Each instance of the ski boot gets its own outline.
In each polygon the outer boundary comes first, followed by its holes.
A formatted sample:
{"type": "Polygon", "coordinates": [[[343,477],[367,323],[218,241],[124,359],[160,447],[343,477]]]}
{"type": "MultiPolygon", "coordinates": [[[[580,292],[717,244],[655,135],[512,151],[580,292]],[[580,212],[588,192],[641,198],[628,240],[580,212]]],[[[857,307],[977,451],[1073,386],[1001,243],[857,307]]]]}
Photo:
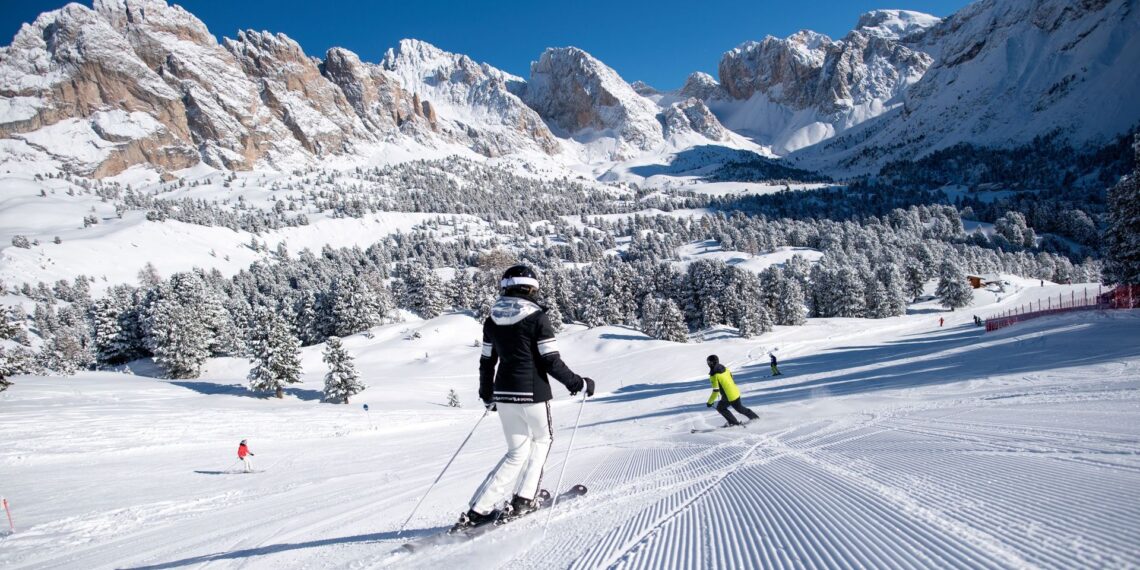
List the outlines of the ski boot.
{"type": "Polygon", "coordinates": [[[488,524],[493,524],[498,520],[501,513],[497,511],[487,514],[481,514],[473,510],[469,511],[461,515],[459,519],[449,531],[449,534],[466,531],[478,527],[488,524]]]}
{"type": "Polygon", "coordinates": [[[539,502],[535,500],[526,499],[518,495],[514,495],[506,511],[506,515],[503,522],[509,522],[527,515],[539,509],[539,502]]]}

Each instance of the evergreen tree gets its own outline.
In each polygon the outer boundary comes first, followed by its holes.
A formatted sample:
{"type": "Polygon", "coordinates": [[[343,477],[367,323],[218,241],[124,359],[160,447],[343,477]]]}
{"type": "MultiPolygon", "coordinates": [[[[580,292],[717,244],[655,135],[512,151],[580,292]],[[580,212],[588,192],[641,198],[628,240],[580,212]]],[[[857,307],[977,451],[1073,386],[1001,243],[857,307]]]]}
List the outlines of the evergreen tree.
{"type": "Polygon", "coordinates": [[[924,291],[927,275],[922,265],[918,260],[908,259],[905,264],[904,269],[904,291],[908,298],[914,301],[918,299],[924,291]]]}
{"type": "Polygon", "coordinates": [[[401,273],[405,287],[403,306],[425,319],[430,319],[440,315],[446,307],[447,302],[441,281],[433,270],[418,262],[413,262],[402,265],[401,273]]]}
{"type": "Polygon", "coordinates": [[[778,293],[778,300],[774,316],[776,324],[792,326],[799,326],[806,323],[806,310],[804,304],[804,294],[799,282],[795,279],[786,279],[781,281],[778,293]]]}
{"type": "Polygon", "coordinates": [[[168,298],[155,301],[148,312],[148,344],[155,363],[162,369],[169,378],[181,379],[198,377],[201,369],[210,354],[209,348],[212,340],[208,330],[200,316],[190,308],[182,305],[175,299],[168,298]]]}
{"type": "Polygon", "coordinates": [[[942,262],[939,272],[939,281],[936,292],[941,299],[941,305],[952,310],[967,306],[973,301],[973,290],[960,267],[953,260],[948,259],[942,262]]]}
{"type": "Polygon", "coordinates": [[[345,279],[337,282],[332,292],[331,321],[332,319],[331,334],[342,337],[365,331],[380,322],[381,317],[386,311],[382,296],[375,291],[360,279],[345,279]]]}
{"type": "Polygon", "coordinates": [[[345,405],[349,403],[350,397],[364,390],[366,386],[360,382],[352,358],[344,347],[340,337],[328,337],[322,360],[330,368],[325,376],[325,387],[324,391],[326,400],[341,400],[345,405]]]}
{"type": "Polygon", "coordinates": [[[454,277],[451,280],[448,287],[451,305],[457,309],[465,310],[473,308],[475,297],[475,289],[470,275],[462,268],[456,268],[454,277]]]}
{"type": "Polygon", "coordinates": [[[130,360],[134,348],[127,339],[127,335],[123,325],[123,315],[125,308],[118,306],[113,297],[108,296],[95,302],[92,311],[95,350],[97,363],[111,365],[121,364],[130,360]]]}
{"type": "Polygon", "coordinates": [[[673,342],[684,343],[688,341],[688,332],[683,313],[675,302],[671,299],[665,299],[660,302],[657,312],[657,322],[654,328],[656,338],[673,342]]]}
{"type": "Polygon", "coordinates": [[[10,379],[14,375],[37,373],[41,371],[36,365],[36,354],[24,347],[7,348],[0,344],[0,393],[13,384],[10,379]]]}
{"type": "Polygon", "coordinates": [[[891,263],[879,268],[876,274],[884,289],[885,305],[881,307],[883,316],[897,316],[906,314],[907,298],[904,290],[905,282],[895,263],[891,263]]]}
{"type": "Polygon", "coordinates": [[[1108,224],[1104,237],[1105,248],[1107,253],[1102,275],[1105,282],[1111,284],[1140,284],[1140,136],[1137,136],[1133,145],[1135,156],[1135,166],[1131,175],[1123,178],[1109,190],[1107,200],[1109,205],[1108,224]]]}
{"type": "Polygon", "coordinates": [[[264,310],[259,314],[260,323],[265,327],[253,344],[252,368],[248,376],[249,386],[252,391],[274,391],[276,398],[283,398],[284,389],[286,385],[300,382],[301,367],[299,350],[301,344],[293,335],[289,324],[276,311],[264,310]]]}

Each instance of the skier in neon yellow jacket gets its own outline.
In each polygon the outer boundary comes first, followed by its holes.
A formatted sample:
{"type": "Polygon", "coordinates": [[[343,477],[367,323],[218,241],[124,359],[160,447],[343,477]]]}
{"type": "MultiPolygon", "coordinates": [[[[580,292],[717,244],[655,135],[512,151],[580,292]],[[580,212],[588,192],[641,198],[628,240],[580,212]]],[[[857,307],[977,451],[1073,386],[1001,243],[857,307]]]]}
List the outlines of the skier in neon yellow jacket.
{"type": "Polygon", "coordinates": [[[724,427],[740,425],[740,421],[729,411],[730,407],[747,417],[749,421],[758,419],[758,415],[748,408],[744,406],[740,400],[740,392],[733,380],[731,373],[726,367],[719,363],[719,358],[715,355],[711,355],[705,360],[709,367],[709,375],[712,386],[712,392],[706,404],[708,408],[717,402],[717,411],[728,421],[724,427]]]}

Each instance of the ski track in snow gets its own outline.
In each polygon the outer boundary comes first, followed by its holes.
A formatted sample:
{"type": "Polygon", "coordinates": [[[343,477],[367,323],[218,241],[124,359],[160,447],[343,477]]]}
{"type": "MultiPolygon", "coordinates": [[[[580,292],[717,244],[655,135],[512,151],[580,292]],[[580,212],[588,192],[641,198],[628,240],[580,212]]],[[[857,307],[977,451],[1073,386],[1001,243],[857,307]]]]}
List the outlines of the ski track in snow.
{"type": "MultiPolygon", "coordinates": [[[[171,409],[161,424],[147,420],[180,400],[165,392],[99,405],[70,407],[53,418],[53,429],[81,429],[59,455],[29,456],[30,450],[49,445],[53,431],[35,427],[50,399],[18,401],[9,391],[2,405],[19,404],[4,418],[21,441],[0,455],[2,474],[17,476],[8,496],[17,501],[18,534],[0,538],[0,566],[7,568],[426,568],[460,564],[465,568],[1010,568],[1137,567],[1140,561],[1140,348],[1135,347],[1140,313],[1042,319],[1009,333],[984,335],[965,325],[928,333],[928,317],[908,318],[870,339],[862,322],[847,335],[828,329],[830,339],[782,337],[785,377],[767,379],[765,363],[743,362],[736,370],[746,403],[762,416],[745,429],[691,434],[688,429],[719,424],[719,415],[703,406],[708,387],[689,359],[669,361],[670,349],[633,348],[613,375],[641,378],[634,370],[656,359],[685,372],[654,382],[611,387],[587,404],[563,486],[584,483],[591,493],[556,507],[544,539],[545,511],[467,542],[397,553],[402,543],[446,529],[502,450],[500,427],[484,425],[401,536],[396,530],[477,417],[471,412],[424,411],[420,417],[393,415],[385,430],[369,431],[327,417],[255,448],[260,474],[230,476],[188,472],[184,459],[206,453],[206,442],[197,438],[168,450],[152,442],[174,434],[210,434],[211,424],[233,420],[221,411],[171,409]],[[138,457],[124,436],[134,428],[146,444],[138,457]],[[124,478],[141,461],[143,479],[124,478]],[[114,416],[100,411],[106,404],[124,408],[114,416]]],[[[555,439],[544,482],[552,492],[565,459],[576,402],[562,400],[554,405],[555,439]]],[[[240,398],[243,406],[263,407],[263,400],[240,398]]],[[[305,417],[288,409],[290,423],[305,417]]]]}

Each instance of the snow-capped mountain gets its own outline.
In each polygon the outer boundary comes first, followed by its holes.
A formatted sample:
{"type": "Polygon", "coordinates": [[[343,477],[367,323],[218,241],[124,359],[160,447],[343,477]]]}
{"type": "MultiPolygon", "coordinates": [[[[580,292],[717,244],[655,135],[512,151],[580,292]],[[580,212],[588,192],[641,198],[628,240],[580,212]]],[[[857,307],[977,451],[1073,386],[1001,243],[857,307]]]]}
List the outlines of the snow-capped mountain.
{"type": "Polygon", "coordinates": [[[526,79],[416,40],[403,40],[378,63],[365,62],[345,48],[330,48],[321,59],[308,56],[296,42],[281,34],[245,30],[220,42],[190,13],[163,0],[95,0],[91,9],[75,3],[43,15],[21,29],[9,46],[0,48],[0,161],[40,172],[60,168],[100,178],[142,163],[170,172],[202,162],[223,169],[285,168],[338,155],[368,157],[378,148],[397,149],[402,157],[469,151],[486,156],[557,156],[559,162],[593,164],[652,159],[694,146],[712,144],[780,155],[794,153],[802,165],[831,172],[872,172],[886,160],[913,157],[960,142],[1003,146],[1027,142],[1040,135],[1057,133],[1077,143],[1103,141],[1140,123],[1140,105],[1134,96],[1140,82],[1132,67],[1140,55],[1140,26],[1133,0],[980,0],[947,19],[901,10],[876,10],[862,15],[853,31],[838,40],[806,30],[788,37],[746,42],[722,55],[717,78],[694,72],[678,91],[664,92],[638,81],[631,85],[602,62],[576,47],[548,49],[535,60],[526,79]]]}
{"type": "Polygon", "coordinates": [[[449,53],[423,41],[405,39],[395,48],[389,50],[381,64],[382,69],[395,77],[406,91],[417,93],[425,99],[422,105],[433,121],[442,116],[449,119],[446,129],[454,139],[462,141],[482,154],[494,156],[515,152],[530,146],[549,154],[560,152],[562,147],[538,114],[511,92],[510,87],[523,83],[522,79],[483,63],[477,63],[465,55],[449,53]]]}
{"type": "Polygon", "coordinates": [[[92,9],[76,4],[45,14],[20,30],[11,45],[0,50],[0,77],[5,87],[0,94],[0,128],[9,156],[25,161],[59,162],[71,170],[96,176],[114,174],[133,164],[145,163],[171,171],[203,161],[215,167],[243,170],[265,162],[269,166],[358,151],[384,141],[406,146],[459,144],[487,156],[530,150],[553,154],[561,149],[539,117],[505,89],[510,76],[462,56],[452,56],[420,42],[405,42],[381,65],[364,63],[350,51],[333,47],[322,61],[305,55],[300,45],[284,35],[245,30],[219,44],[201,21],[181,8],[159,0],[96,0],[92,9]],[[450,75],[441,67],[428,70],[438,81],[413,81],[417,63],[422,71],[429,56],[454,62],[450,75]]]}
{"type": "Polygon", "coordinates": [[[1140,58],[1140,12],[1132,0],[1105,0],[1074,2],[1066,0],[1013,1],[980,0],[921,33],[908,36],[905,41],[935,59],[923,77],[903,91],[902,106],[825,145],[803,151],[805,162],[813,164],[837,164],[853,171],[871,171],[885,160],[917,157],[961,142],[1002,147],[1029,143],[1041,135],[1056,134],[1073,145],[1100,142],[1140,125],[1140,75],[1135,68],[1140,58]]]}
{"type": "Polygon", "coordinates": [[[618,157],[631,155],[638,150],[648,150],[664,142],[662,128],[656,117],[659,110],[654,103],[636,92],[612,69],[578,48],[549,48],[532,64],[530,79],[519,91],[527,104],[538,112],[561,135],[586,144],[608,139],[613,145],[607,150],[618,157]]]}
{"type": "MultiPolygon", "coordinates": [[[[702,77],[697,79],[712,108],[729,128],[748,134],[780,155],[815,144],[862,122],[879,115],[900,103],[898,97],[906,87],[920,79],[933,60],[929,55],[903,44],[896,36],[903,30],[913,33],[938,19],[915,14],[906,19],[907,25],[895,24],[903,20],[883,20],[867,15],[859,21],[869,28],[857,28],[839,41],[811,31],[802,31],[783,39],[770,37],[758,42],[747,42],[724,54],[718,68],[721,91],[712,91],[702,77]]],[[[879,14],[900,13],[880,10],[879,14]]]]}

